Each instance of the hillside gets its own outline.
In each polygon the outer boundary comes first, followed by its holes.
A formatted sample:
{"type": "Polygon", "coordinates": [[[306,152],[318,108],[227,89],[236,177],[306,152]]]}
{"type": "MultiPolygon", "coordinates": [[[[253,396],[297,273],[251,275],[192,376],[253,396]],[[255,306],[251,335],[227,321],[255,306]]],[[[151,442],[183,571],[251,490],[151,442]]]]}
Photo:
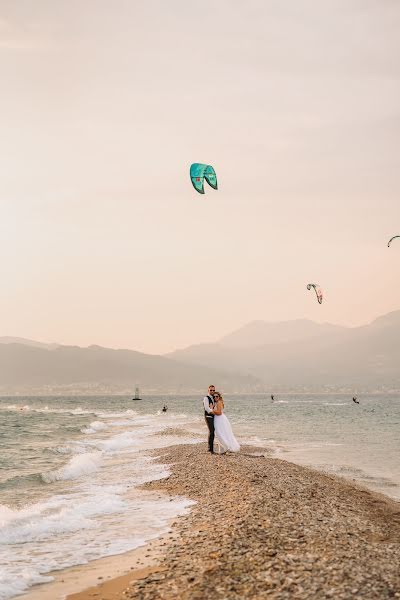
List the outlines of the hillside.
{"type": "Polygon", "coordinates": [[[0,393],[131,393],[137,384],[144,393],[170,392],[177,393],[202,392],[211,381],[227,392],[250,392],[279,389],[308,391],[361,389],[400,390],[400,310],[383,316],[362,327],[348,328],[302,320],[274,324],[255,321],[214,343],[196,345],[162,356],[150,355],[130,350],[116,350],[95,346],[84,348],[73,346],[58,346],[17,338],[22,343],[14,343],[15,338],[0,338],[0,393]]]}
{"type": "Polygon", "coordinates": [[[51,351],[30,345],[9,343],[0,345],[0,390],[3,394],[16,392],[25,393],[97,392],[132,393],[135,385],[139,385],[143,392],[193,392],[204,391],[210,382],[217,380],[227,389],[241,391],[249,391],[257,388],[258,383],[255,377],[229,374],[209,366],[203,367],[181,364],[171,359],[160,356],[149,355],[129,350],[116,350],[94,346],[83,348],[72,346],[60,346],[51,351]]]}
{"type": "Polygon", "coordinates": [[[355,386],[371,389],[400,389],[400,311],[395,311],[379,318],[367,325],[355,328],[347,328],[324,324],[319,327],[317,323],[293,321],[293,328],[289,327],[291,322],[273,324],[273,328],[262,322],[254,322],[213,344],[197,345],[169,354],[171,358],[193,365],[213,365],[214,367],[250,375],[260,379],[268,389],[275,388],[296,389],[303,388],[308,390],[325,388],[330,389],[346,388],[355,386]],[[258,344],[268,330],[273,331],[269,343],[258,344]],[[236,346],[241,338],[244,346],[236,346]],[[302,330],[304,337],[299,337],[302,330]],[[255,344],[250,344],[251,338],[255,344]]]}
{"type": "Polygon", "coordinates": [[[22,345],[35,347],[50,350],[52,350],[58,347],[58,344],[54,343],[44,343],[29,339],[18,337],[2,336],[0,339],[0,344],[22,344],[22,345]]]}
{"type": "Polygon", "coordinates": [[[306,319],[295,320],[273,323],[262,321],[255,321],[251,322],[220,339],[219,342],[222,346],[230,348],[248,348],[268,344],[291,342],[308,339],[324,335],[330,335],[334,333],[339,333],[347,329],[341,326],[325,323],[320,324],[306,319]]]}

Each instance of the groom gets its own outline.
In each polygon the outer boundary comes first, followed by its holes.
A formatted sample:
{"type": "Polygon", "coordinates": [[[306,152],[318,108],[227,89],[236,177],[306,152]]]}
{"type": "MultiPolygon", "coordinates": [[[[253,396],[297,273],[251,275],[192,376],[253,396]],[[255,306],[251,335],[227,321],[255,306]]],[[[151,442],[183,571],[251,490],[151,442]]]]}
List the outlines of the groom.
{"type": "Polygon", "coordinates": [[[214,400],[213,396],[215,392],[215,386],[211,384],[208,388],[208,395],[204,397],[203,402],[205,414],[205,419],[209,432],[208,440],[209,452],[214,453],[213,447],[215,434],[214,427],[214,415],[212,411],[214,407],[214,400]]]}

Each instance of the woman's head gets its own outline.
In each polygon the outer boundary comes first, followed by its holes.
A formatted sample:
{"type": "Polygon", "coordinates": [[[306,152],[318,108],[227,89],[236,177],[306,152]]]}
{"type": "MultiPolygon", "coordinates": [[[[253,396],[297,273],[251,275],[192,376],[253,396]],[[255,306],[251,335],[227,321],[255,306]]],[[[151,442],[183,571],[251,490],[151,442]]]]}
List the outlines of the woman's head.
{"type": "Polygon", "coordinates": [[[221,401],[223,404],[223,398],[221,394],[222,393],[216,392],[215,392],[213,396],[213,397],[216,402],[221,401]]]}

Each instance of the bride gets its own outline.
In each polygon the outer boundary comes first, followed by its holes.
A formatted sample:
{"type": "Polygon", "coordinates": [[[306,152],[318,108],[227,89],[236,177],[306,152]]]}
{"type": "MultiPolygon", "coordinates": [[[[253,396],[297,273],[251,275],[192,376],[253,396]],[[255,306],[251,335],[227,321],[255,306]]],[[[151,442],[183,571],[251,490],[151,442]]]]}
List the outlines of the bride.
{"type": "Polygon", "coordinates": [[[230,450],[228,451],[236,452],[240,450],[240,446],[235,437],[232,431],[230,423],[228,419],[223,412],[224,404],[221,393],[215,392],[213,396],[215,404],[213,409],[214,419],[214,426],[216,435],[221,445],[225,451],[230,450]]]}

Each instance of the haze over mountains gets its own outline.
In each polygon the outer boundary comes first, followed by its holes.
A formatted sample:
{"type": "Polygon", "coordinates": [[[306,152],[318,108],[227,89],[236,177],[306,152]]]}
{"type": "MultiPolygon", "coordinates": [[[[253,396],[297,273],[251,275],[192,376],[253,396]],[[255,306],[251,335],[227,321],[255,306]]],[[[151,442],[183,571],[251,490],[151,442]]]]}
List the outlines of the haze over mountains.
{"type": "Polygon", "coordinates": [[[259,380],[265,389],[282,390],[326,390],[351,389],[355,386],[361,389],[400,389],[400,311],[395,311],[379,318],[366,326],[350,328],[327,324],[319,324],[306,320],[299,320],[280,323],[253,322],[223,338],[218,343],[196,345],[168,354],[170,358],[195,365],[211,365],[215,367],[254,376],[259,380]]]}
{"type": "Polygon", "coordinates": [[[0,345],[0,393],[42,394],[81,393],[119,393],[132,394],[135,386],[139,385],[142,392],[149,393],[165,392],[184,393],[195,392],[206,389],[210,381],[218,380],[228,390],[246,391],[257,386],[257,380],[253,377],[239,374],[225,373],[212,367],[183,364],[165,357],[145,354],[129,350],[117,350],[93,346],[86,348],[71,346],[35,346],[31,343],[12,343],[3,341],[0,345]]]}
{"type": "Polygon", "coordinates": [[[327,323],[320,324],[307,319],[299,319],[295,320],[273,323],[258,320],[249,323],[237,330],[223,337],[219,342],[222,346],[232,348],[241,348],[252,347],[269,344],[299,341],[315,337],[344,331],[346,328],[338,325],[334,325],[327,323]]]}
{"type": "Polygon", "coordinates": [[[24,338],[18,337],[2,336],[4,337],[0,337],[0,344],[20,344],[28,346],[41,348],[51,350],[49,349],[54,349],[59,346],[59,344],[51,343],[45,343],[32,340],[24,338]]]}
{"type": "Polygon", "coordinates": [[[297,391],[400,390],[400,311],[395,311],[379,318],[364,327],[351,328],[305,320],[299,320],[276,323],[254,321],[227,335],[215,343],[195,345],[162,356],[150,355],[130,350],[116,350],[93,346],[86,348],[48,344],[17,338],[0,338],[0,393],[131,393],[135,385],[139,385],[144,393],[170,392],[175,393],[202,392],[211,380],[226,392],[297,391]]]}

